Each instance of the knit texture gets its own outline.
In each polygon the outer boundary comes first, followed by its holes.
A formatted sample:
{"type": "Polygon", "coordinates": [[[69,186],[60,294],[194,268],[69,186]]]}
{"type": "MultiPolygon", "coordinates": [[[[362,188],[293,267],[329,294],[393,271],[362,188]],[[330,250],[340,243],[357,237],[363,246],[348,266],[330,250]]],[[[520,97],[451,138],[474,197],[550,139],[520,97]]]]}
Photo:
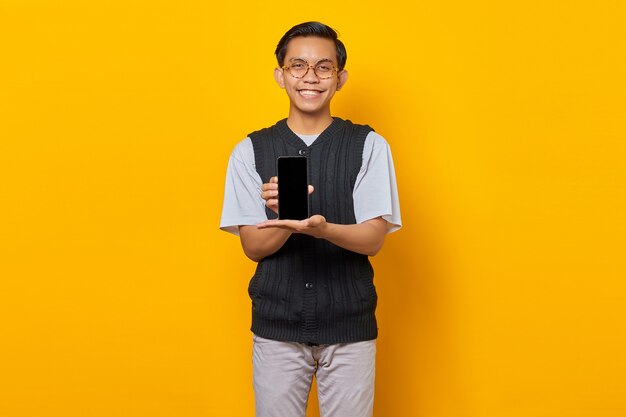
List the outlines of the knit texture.
{"type": "MultiPolygon", "coordinates": [[[[368,257],[339,247],[325,240],[294,233],[280,250],[260,261],[249,285],[249,293],[252,300],[252,331],[259,336],[277,340],[326,344],[353,342],[375,339],[377,335],[375,312],[377,297],[373,281],[373,270],[368,257]]],[[[356,224],[352,194],[357,176],[360,170],[365,139],[372,127],[359,125],[335,117],[331,124],[310,147],[291,131],[284,119],[271,127],[250,134],[254,150],[256,168],[264,183],[276,174],[276,159],[280,156],[302,155],[307,157],[310,183],[316,188],[310,199],[310,214],[322,214],[328,222],[340,224],[356,224]]],[[[276,214],[268,210],[268,218],[276,218],[276,214]]]]}

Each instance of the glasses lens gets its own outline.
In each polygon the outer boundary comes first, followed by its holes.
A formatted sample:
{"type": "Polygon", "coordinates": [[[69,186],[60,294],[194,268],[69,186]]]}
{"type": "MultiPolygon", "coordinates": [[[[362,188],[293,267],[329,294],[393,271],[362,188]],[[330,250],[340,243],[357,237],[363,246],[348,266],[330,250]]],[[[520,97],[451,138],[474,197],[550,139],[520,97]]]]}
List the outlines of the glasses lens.
{"type": "Polygon", "coordinates": [[[306,73],[308,69],[308,65],[306,62],[302,61],[293,61],[289,67],[288,68],[288,69],[292,76],[299,78],[303,77],[306,73]]]}
{"type": "Polygon", "coordinates": [[[332,77],[334,72],[334,67],[331,62],[325,62],[327,61],[319,63],[315,66],[315,72],[319,78],[323,79],[332,77]]]}

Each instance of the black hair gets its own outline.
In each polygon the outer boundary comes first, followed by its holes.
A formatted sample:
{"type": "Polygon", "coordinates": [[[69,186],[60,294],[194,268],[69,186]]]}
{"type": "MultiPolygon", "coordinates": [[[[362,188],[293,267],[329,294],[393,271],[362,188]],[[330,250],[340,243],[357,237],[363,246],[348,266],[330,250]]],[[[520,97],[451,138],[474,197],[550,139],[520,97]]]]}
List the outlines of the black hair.
{"type": "Polygon", "coordinates": [[[336,46],[337,54],[337,63],[339,70],[343,70],[345,66],[347,58],[347,53],[344,44],[338,39],[338,35],[336,31],[330,27],[319,22],[305,22],[295,26],[286,32],[280,40],[276,48],[275,53],[279,66],[283,66],[288,44],[293,39],[297,37],[318,37],[333,40],[336,46]]]}

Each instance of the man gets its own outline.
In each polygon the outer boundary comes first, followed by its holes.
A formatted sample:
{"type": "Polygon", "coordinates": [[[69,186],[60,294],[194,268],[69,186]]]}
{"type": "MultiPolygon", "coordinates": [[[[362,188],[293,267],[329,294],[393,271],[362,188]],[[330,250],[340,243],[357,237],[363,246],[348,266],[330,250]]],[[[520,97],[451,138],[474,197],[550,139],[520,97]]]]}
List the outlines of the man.
{"type": "Polygon", "coordinates": [[[282,37],[275,51],[278,63],[273,75],[278,85],[286,91],[290,103],[288,117],[271,127],[252,133],[234,148],[228,166],[221,228],[239,235],[245,255],[259,264],[248,288],[252,303],[253,368],[257,417],[304,417],[313,375],[317,378],[320,410],[323,417],[371,417],[373,408],[376,325],[375,311],[377,299],[369,256],[373,256],[381,249],[386,234],[400,228],[401,223],[393,163],[388,143],[367,125],[359,125],[331,116],[330,104],[334,94],[345,85],[349,75],[344,68],[347,56],[345,48],[332,28],[317,22],[307,22],[293,27],[282,37]],[[306,156],[309,169],[310,217],[304,220],[277,220],[278,200],[277,156],[306,156]]]}

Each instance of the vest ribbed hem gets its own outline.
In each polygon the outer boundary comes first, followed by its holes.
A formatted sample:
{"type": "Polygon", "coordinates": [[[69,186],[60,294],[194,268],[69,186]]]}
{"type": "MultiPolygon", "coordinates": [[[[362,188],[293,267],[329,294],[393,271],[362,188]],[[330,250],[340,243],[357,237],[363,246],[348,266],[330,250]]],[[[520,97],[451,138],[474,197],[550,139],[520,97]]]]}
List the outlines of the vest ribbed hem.
{"type": "Polygon", "coordinates": [[[345,318],[339,319],[328,324],[318,323],[318,336],[314,339],[307,338],[301,322],[288,322],[265,319],[257,316],[253,313],[253,317],[251,330],[255,335],[269,339],[302,343],[332,344],[341,343],[351,343],[376,339],[378,335],[378,330],[374,311],[362,316],[345,318]]]}

